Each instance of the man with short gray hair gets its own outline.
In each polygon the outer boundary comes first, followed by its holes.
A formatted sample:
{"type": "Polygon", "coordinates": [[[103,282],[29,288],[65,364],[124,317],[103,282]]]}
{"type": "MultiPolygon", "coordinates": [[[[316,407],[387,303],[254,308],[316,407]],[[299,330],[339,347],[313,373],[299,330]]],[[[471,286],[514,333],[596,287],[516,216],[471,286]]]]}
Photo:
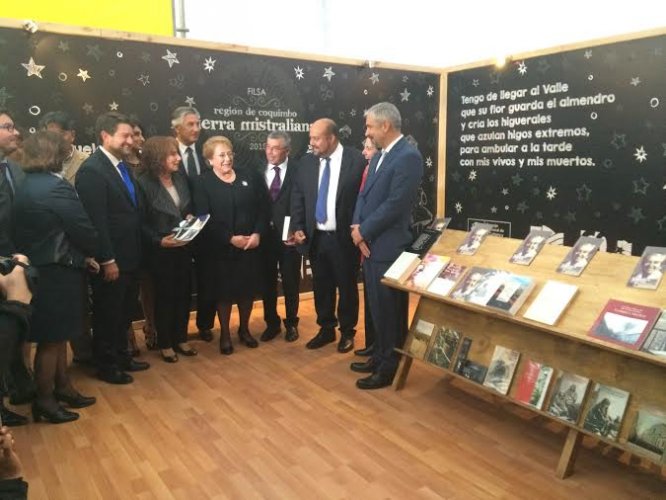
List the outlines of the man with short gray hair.
{"type": "Polygon", "coordinates": [[[375,155],[370,163],[367,180],[356,204],[351,228],[352,240],[364,256],[364,279],[368,292],[372,317],[376,331],[376,337],[372,357],[366,362],[351,363],[351,370],[369,375],[356,381],[359,389],[376,389],[390,385],[397,369],[398,356],[394,348],[401,347],[407,327],[408,294],[381,284],[382,277],[394,261],[411,243],[410,219],[423,173],[423,163],[421,155],[406,139],[401,132],[401,118],[399,110],[391,103],[383,102],[373,106],[366,111],[366,137],[370,138],[381,151],[381,155],[375,155]]]}

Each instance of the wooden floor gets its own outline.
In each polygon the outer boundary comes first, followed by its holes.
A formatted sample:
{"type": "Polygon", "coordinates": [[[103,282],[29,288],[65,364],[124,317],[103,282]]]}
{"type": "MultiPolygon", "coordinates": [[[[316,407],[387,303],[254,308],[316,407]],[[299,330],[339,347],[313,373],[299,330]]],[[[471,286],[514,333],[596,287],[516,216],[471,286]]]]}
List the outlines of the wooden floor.
{"type": "MultiPolygon", "coordinates": [[[[31,499],[156,499],[259,498],[302,499],[328,498],[463,499],[508,498],[543,499],[666,499],[666,481],[655,466],[648,472],[644,463],[631,463],[629,458],[589,443],[579,455],[575,474],[567,480],[556,480],[554,471],[564,439],[563,429],[509,405],[499,406],[469,393],[474,390],[461,382],[446,382],[437,370],[415,363],[405,390],[396,393],[390,389],[366,392],[354,388],[357,375],[347,369],[354,356],[336,353],[334,344],[313,352],[303,347],[315,331],[312,300],[304,300],[301,307],[301,340],[289,345],[282,336],[253,350],[237,345],[233,356],[219,356],[216,343],[195,342],[200,356],[168,365],[154,353],[142,352],[142,359],[152,362],[151,370],[136,374],[136,383],[121,387],[100,383],[75,366],[71,371],[80,391],[98,397],[97,405],[81,411],[80,421],[64,425],[32,424],[15,430],[18,451],[23,461],[31,499]]],[[[252,330],[256,333],[263,331],[260,307],[253,313],[252,330]]]]}

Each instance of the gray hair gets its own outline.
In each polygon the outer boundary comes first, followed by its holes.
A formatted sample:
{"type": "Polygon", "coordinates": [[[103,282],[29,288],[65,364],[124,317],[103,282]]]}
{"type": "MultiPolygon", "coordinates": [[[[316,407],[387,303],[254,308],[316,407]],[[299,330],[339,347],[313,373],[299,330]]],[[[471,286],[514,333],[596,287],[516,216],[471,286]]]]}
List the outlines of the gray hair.
{"type": "Polygon", "coordinates": [[[185,116],[191,114],[196,115],[199,120],[201,118],[200,114],[196,108],[188,106],[180,106],[173,110],[171,117],[171,127],[174,128],[179,125],[182,125],[185,116]]]}
{"type": "Polygon", "coordinates": [[[288,133],[283,131],[275,130],[268,134],[267,139],[278,140],[282,140],[283,144],[286,149],[290,149],[291,143],[291,138],[288,133]]]}
{"type": "Polygon", "coordinates": [[[389,122],[396,131],[401,131],[401,116],[397,107],[389,102],[381,102],[374,105],[364,112],[364,116],[367,117],[370,115],[378,121],[381,122],[389,122]]]}

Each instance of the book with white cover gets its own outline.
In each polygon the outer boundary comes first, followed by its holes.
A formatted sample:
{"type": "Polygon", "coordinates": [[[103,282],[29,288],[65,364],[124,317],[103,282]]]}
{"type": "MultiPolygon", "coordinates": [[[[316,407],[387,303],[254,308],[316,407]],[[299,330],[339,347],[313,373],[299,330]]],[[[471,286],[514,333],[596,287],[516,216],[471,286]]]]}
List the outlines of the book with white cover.
{"type": "Polygon", "coordinates": [[[407,252],[402,252],[400,255],[385,273],[384,278],[392,280],[401,283],[406,280],[417,267],[421,261],[418,255],[407,252]]]}
{"type": "Polygon", "coordinates": [[[555,325],[562,314],[578,291],[578,286],[552,280],[548,280],[523,316],[528,319],[549,325],[555,325]]]}

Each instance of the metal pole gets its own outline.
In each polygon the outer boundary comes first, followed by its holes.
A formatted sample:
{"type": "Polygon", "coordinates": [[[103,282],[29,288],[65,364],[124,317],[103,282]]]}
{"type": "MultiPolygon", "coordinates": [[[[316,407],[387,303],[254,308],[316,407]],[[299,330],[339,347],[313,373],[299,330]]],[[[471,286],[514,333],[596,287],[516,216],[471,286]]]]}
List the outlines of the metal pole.
{"type": "Polygon", "coordinates": [[[182,38],[186,38],[189,30],[186,26],[185,19],[185,11],[184,0],[173,0],[174,21],[175,25],[174,29],[176,37],[182,38]]]}

